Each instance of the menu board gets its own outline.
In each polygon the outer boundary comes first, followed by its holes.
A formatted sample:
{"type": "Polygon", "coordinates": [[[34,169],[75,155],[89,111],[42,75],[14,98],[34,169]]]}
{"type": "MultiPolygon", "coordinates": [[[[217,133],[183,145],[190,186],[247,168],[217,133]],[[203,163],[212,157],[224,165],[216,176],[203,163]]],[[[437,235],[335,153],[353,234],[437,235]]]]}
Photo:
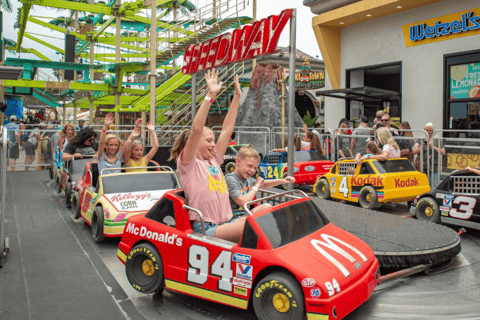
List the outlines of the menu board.
{"type": "Polygon", "coordinates": [[[450,69],[450,99],[480,98],[480,62],[475,63],[466,64],[451,66],[450,69]]]}

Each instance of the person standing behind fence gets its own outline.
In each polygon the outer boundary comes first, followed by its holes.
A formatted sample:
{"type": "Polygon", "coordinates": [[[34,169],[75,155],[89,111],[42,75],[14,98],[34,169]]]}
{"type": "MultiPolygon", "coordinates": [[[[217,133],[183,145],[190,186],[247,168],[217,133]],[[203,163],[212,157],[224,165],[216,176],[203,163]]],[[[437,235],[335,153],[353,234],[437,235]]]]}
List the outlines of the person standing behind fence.
{"type": "Polygon", "coordinates": [[[338,142],[338,155],[342,158],[353,157],[353,155],[350,148],[351,144],[350,138],[348,132],[348,125],[343,122],[339,124],[341,129],[337,130],[337,134],[343,136],[337,136],[338,142]]]}
{"type": "MultiPolygon", "coordinates": [[[[413,150],[412,145],[413,141],[408,138],[413,138],[413,133],[410,131],[399,131],[399,136],[406,137],[405,139],[399,139],[398,142],[401,152],[401,156],[404,157],[408,158],[409,161],[413,163],[413,156],[412,152],[413,150]]],[[[398,129],[405,130],[411,130],[411,128],[408,121],[404,121],[400,123],[400,128],[398,129]]]]}
{"type": "MultiPolygon", "coordinates": [[[[433,137],[433,133],[435,130],[434,124],[430,122],[425,125],[424,129],[428,135],[427,141],[423,140],[422,146],[420,146],[420,141],[416,142],[413,148],[412,154],[419,154],[421,148],[423,151],[423,164],[419,164],[423,166],[423,172],[428,174],[428,161],[432,161],[432,154],[433,137]],[[429,148],[429,156],[427,160],[427,148],[429,148]]],[[[434,178],[433,184],[435,187],[438,183],[438,152],[440,151],[441,155],[445,155],[445,148],[443,147],[443,143],[440,138],[440,149],[438,146],[438,142],[434,144],[433,160],[434,162],[433,166],[434,178]]]]}
{"type": "Polygon", "coordinates": [[[30,167],[28,165],[32,164],[34,162],[35,158],[36,150],[38,147],[39,142],[50,139],[50,137],[41,137],[40,131],[38,129],[36,124],[33,125],[33,130],[28,136],[28,140],[25,142],[24,146],[26,154],[25,164],[26,166],[24,170],[29,171],[30,167]]]}
{"type": "Polygon", "coordinates": [[[65,149],[69,142],[75,135],[75,130],[72,124],[68,123],[66,123],[62,128],[60,131],[60,137],[58,141],[59,151],[62,152],[64,148],[65,149]]]}
{"type": "Polygon", "coordinates": [[[350,148],[350,152],[353,156],[359,154],[364,155],[366,151],[367,142],[369,141],[370,131],[372,130],[368,126],[368,117],[362,115],[359,127],[355,129],[352,135],[350,148]],[[357,138],[353,136],[361,136],[357,138]]]}
{"type": "MultiPolygon", "coordinates": [[[[216,145],[213,131],[205,126],[206,120],[214,99],[221,89],[222,82],[218,83],[218,71],[210,70],[205,75],[208,93],[201,105],[193,121],[192,128],[184,130],[176,139],[171,151],[170,160],[177,160],[177,171],[189,205],[202,212],[205,224],[206,234],[231,241],[238,242],[243,231],[245,218],[234,219],[230,203],[228,189],[220,166],[223,162],[222,157],[225,153],[229,141],[233,132],[239,106],[241,91],[238,75],[235,76],[235,92],[229,109],[222,126],[222,130],[216,145]]],[[[189,215],[193,232],[201,232],[201,224],[199,216],[190,211],[189,215]]]]}
{"type": "Polygon", "coordinates": [[[16,123],[17,119],[15,115],[11,115],[9,119],[11,122],[4,126],[7,128],[8,137],[8,141],[10,145],[8,151],[8,157],[10,160],[11,171],[15,171],[16,160],[19,158],[20,133],[19,131],[20,127],[16,123]]]}

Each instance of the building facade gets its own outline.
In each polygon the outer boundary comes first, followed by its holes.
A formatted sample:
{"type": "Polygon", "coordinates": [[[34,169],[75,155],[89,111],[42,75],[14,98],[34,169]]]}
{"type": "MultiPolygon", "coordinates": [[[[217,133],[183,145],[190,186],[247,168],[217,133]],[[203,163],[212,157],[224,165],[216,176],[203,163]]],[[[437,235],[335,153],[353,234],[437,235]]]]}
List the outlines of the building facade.
{"type": "Polygon", "coordinates": [[[327,127],[334,127],[342,117],[351,119],[366,115],[372,118],[376,110],[389,109],[392,117],[408,121],[412,128],[423,128],[426,122],[431,122],[439,129],[480,129],[479,113],[480,101],[480,2],[468,0],[395,0],[331,1],[321,0],[311,1],[305,0],[304,4],[310,6],[313,12],[318,14],[313,20],[313,26],[326,68],[326,91],[338,90],[346,98],[356,97],[349,90],[353,88],[376,88],[399,94],[374,99],[375,93],[368,98],[355,100],[325,97],[325,121],[327,127]],[[327,6],[332,2],[337,6],[327,6]]]}

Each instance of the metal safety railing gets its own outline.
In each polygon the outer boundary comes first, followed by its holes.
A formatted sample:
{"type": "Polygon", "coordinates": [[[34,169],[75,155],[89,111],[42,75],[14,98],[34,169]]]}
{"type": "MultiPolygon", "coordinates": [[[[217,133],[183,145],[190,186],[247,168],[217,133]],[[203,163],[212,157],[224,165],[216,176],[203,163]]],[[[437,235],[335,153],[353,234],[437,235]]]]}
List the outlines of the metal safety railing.
{"type": "Polygon", "coordinates": [[[432,137],[432,142],[429,149],[432,155],[429,162],[432,169],[430,177],[436,183],[434,186],[438,185],[446,177],[455,170],[463,170],[468,167],[477,167],[480,163],[480,132],[476,130],[448,129],[441,129],[433,132],[432,137]]]}
{"type": "MultiPolygon", "coordinates": [[[[253,127],[240,126],[233,128],[236,135],[235,140],[236,144],[249,144],[253,146],[259,154],[265,155],[270,149],[270,138],[271,132],[270,128],[266,127],[253,127]]],[[[221,126],[215,126],[211,128],[214,133],[216,138],[220,135],[222,128],[221,126]]]]}

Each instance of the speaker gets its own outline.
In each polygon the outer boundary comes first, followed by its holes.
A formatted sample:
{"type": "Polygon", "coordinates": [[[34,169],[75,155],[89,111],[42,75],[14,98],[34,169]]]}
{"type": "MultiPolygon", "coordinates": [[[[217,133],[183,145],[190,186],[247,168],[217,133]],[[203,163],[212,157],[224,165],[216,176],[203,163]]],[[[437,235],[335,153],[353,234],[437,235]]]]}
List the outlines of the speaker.
{"type": "MultiPolygon", "coordinates": [[[[74,35],[66,34],[65,37],[65,62],[74,62],[75,60],[75,44],[76,40],[74,35]]],[[[74,70],[64,70],[64,79],[67,80],[74,80],[74,70]]]]}

